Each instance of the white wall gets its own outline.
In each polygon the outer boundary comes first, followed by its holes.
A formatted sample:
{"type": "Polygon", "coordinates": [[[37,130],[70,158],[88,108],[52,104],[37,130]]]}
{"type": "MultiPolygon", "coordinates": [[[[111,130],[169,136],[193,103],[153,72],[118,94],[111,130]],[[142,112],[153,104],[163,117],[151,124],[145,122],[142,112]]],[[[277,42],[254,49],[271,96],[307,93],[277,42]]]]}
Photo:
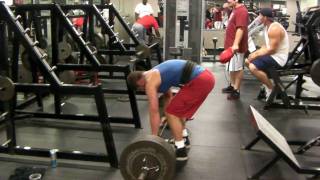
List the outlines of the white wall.
{"type": "Polygon", "coordinates": [[[287,14],[290,15],[289,24],[288,32],[289,31],[294,31],[295,29],[295,25],[292,23],[296,21],[296,14],[298,10],[296,5],[296,1],[294,0],[288,0],[286,6],[287,4],[287,14]]]}
{"type": "Polygon", "coordinates": [[[318,5],[318,0],[301,0],[301,9],[303,10],[309,7],[318,5]]]}

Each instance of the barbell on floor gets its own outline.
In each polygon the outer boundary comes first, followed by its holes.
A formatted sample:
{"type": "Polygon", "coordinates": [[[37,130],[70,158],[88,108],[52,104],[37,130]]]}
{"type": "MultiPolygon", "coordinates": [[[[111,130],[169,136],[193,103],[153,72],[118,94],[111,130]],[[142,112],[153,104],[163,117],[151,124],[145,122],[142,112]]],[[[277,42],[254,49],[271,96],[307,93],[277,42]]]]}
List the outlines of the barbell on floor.
{"type": "Polygon", "coordinates": [[[14,88],[15,90],[14,84],[11,79],[10,79],[7,77],[0,76],[0,101],[6,101],[11,100],[14,95],[15,91],[14,88]]]}
{"type": "Polygon", "coordinates": [[[138,139],[125,148],[120,157],[120,170],[125,180],[169,180],[173,179],[175,172],[176,162],[176,158],[174,148],[167,142],[162,138],[158,136],[149,135],[138,139]]]}

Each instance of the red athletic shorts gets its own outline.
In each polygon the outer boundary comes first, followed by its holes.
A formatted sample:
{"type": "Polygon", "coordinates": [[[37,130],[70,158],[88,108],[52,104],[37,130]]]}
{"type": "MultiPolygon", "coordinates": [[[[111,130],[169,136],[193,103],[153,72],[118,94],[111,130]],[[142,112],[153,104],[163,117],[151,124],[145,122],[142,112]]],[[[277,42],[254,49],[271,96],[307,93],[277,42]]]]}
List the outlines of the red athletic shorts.
{"type": "Polygon", "coordinates": [[[180,118],[192,118],[195,113],[200,106],[214,87],[215,81],[213,74],[208,70],[207,69],[202,72],[195,78],[183,86],[180,90],[173,98],[169,105],[167,106],[166,111],[168,113],[176,116],[180,118]]]}

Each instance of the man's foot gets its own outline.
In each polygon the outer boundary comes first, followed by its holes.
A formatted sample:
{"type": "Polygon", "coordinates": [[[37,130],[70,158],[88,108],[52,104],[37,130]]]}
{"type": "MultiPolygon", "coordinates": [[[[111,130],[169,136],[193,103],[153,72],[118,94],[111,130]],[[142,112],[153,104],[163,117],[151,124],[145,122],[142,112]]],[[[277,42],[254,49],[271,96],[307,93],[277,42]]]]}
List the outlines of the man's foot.
{"type": "Polygon", "coordinates": [[[176,160],[181,162],[189,160],[188,159],[188,157],[186,147],[182,147],[184,148],[176,148],[176,160]]]}
{"type": "Polygon", "coordinates": [[[222,89],[222,93],[232,93],[234,91],[234,87],[230,85],[227,87],[222,89]]]}
{"type": "Polygon", "coordinates": [[[265,90],[266,92],[266,97],[265,95],[266,99],[265,97],[266,103],[268,101],[270,96],[272,92],[272,90],[266,88],[265,90]]]}
{"type": "Polygon", "coordinates": [[[266,91],[264,87],[262,86],[261,85],[259,93],[257,97],[258,100],[261,100],[266,98],[266,91]]]}
{"type": "Polygon", "coordinates": [[[239,92],[236,90],[233,91],[233,92],[228,95],[227,99],[230,100],[238,100],[240,97],[240,92],[239,92]]]}
{"type": "Polygon", "coordinates": [[[185,146],[187,149],[190,149],[191,146],[190,141],[188,136],[186,137],[182,137],[184,138],[185,146]]]}
{"type": "MultiPolygon", "coordinates": [[[[188,149],[192,148],[191,147],[190,141],[189,137],[183,137],[185,143],[185,147],[188,149]]],[[[172,139],[165,139],[165,141],[174,146],[175,142],[174,138],[170,138],[172,139]]]]}

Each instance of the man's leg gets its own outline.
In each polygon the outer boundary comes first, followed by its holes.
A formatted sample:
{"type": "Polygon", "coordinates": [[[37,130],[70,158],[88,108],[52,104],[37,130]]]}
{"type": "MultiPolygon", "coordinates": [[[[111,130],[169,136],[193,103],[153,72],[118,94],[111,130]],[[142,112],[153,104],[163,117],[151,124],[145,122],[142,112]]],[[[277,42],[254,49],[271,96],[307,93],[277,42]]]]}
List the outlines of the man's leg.
{"type": "Polygon", "coordinates": [[[233,88],[235,85],[236,73],[233,71],[232,71],[228,74],[230,74],[230,84],[233,88]]]}
{"type": "Polygon", "coordinates": [[[238,71],[234,72],[234,86],[233,84],[234,89],[240,91],[241,84],[243,77],[243,70],[238,71]]]}
{"type": "Polygon", "coordinates": [[[175,141],[179,141],[183,140],[183,136],[182,133],[184,126],[182,121],[183,121],[182,119],[176,116],[169,113],[167,113],[167,120],[171,130],[173,136],[175,140],[175,141]]]}
{"type": "Polygon", "coordinates": [[[252,63],[249,64],[249,69],[252,74],[261,82],[265,85],[266,85],[268,89],[272,90],[273,89],[273,85],[272,83],[265,72],[256,68],[256,66],[252,63]]]}
{"type": "Polygon", "coordinates": [[[186,151],[185,141],[183,137],[183,132],[184,126],[183,119],[176,116],[172,114],[168,113],[167,112],[167,117],[168,117],[167,121],[170,127],[170,129],[174,138],[174,144],[176,148],[176,160],[179,161],[184,161],[188,160],[187,149],[186,151]]]}
{"type": "Polygon", "coordinates": [[[236,100],[240,98],[240,90],[241,84],[243,77],[243,66],[244,54],[242,53],[236,53],[230,62],[229,69],[231,71],[230,74],[231,84],[233,88],[233,89],[228,96],[228,100],[236,100]]]}

